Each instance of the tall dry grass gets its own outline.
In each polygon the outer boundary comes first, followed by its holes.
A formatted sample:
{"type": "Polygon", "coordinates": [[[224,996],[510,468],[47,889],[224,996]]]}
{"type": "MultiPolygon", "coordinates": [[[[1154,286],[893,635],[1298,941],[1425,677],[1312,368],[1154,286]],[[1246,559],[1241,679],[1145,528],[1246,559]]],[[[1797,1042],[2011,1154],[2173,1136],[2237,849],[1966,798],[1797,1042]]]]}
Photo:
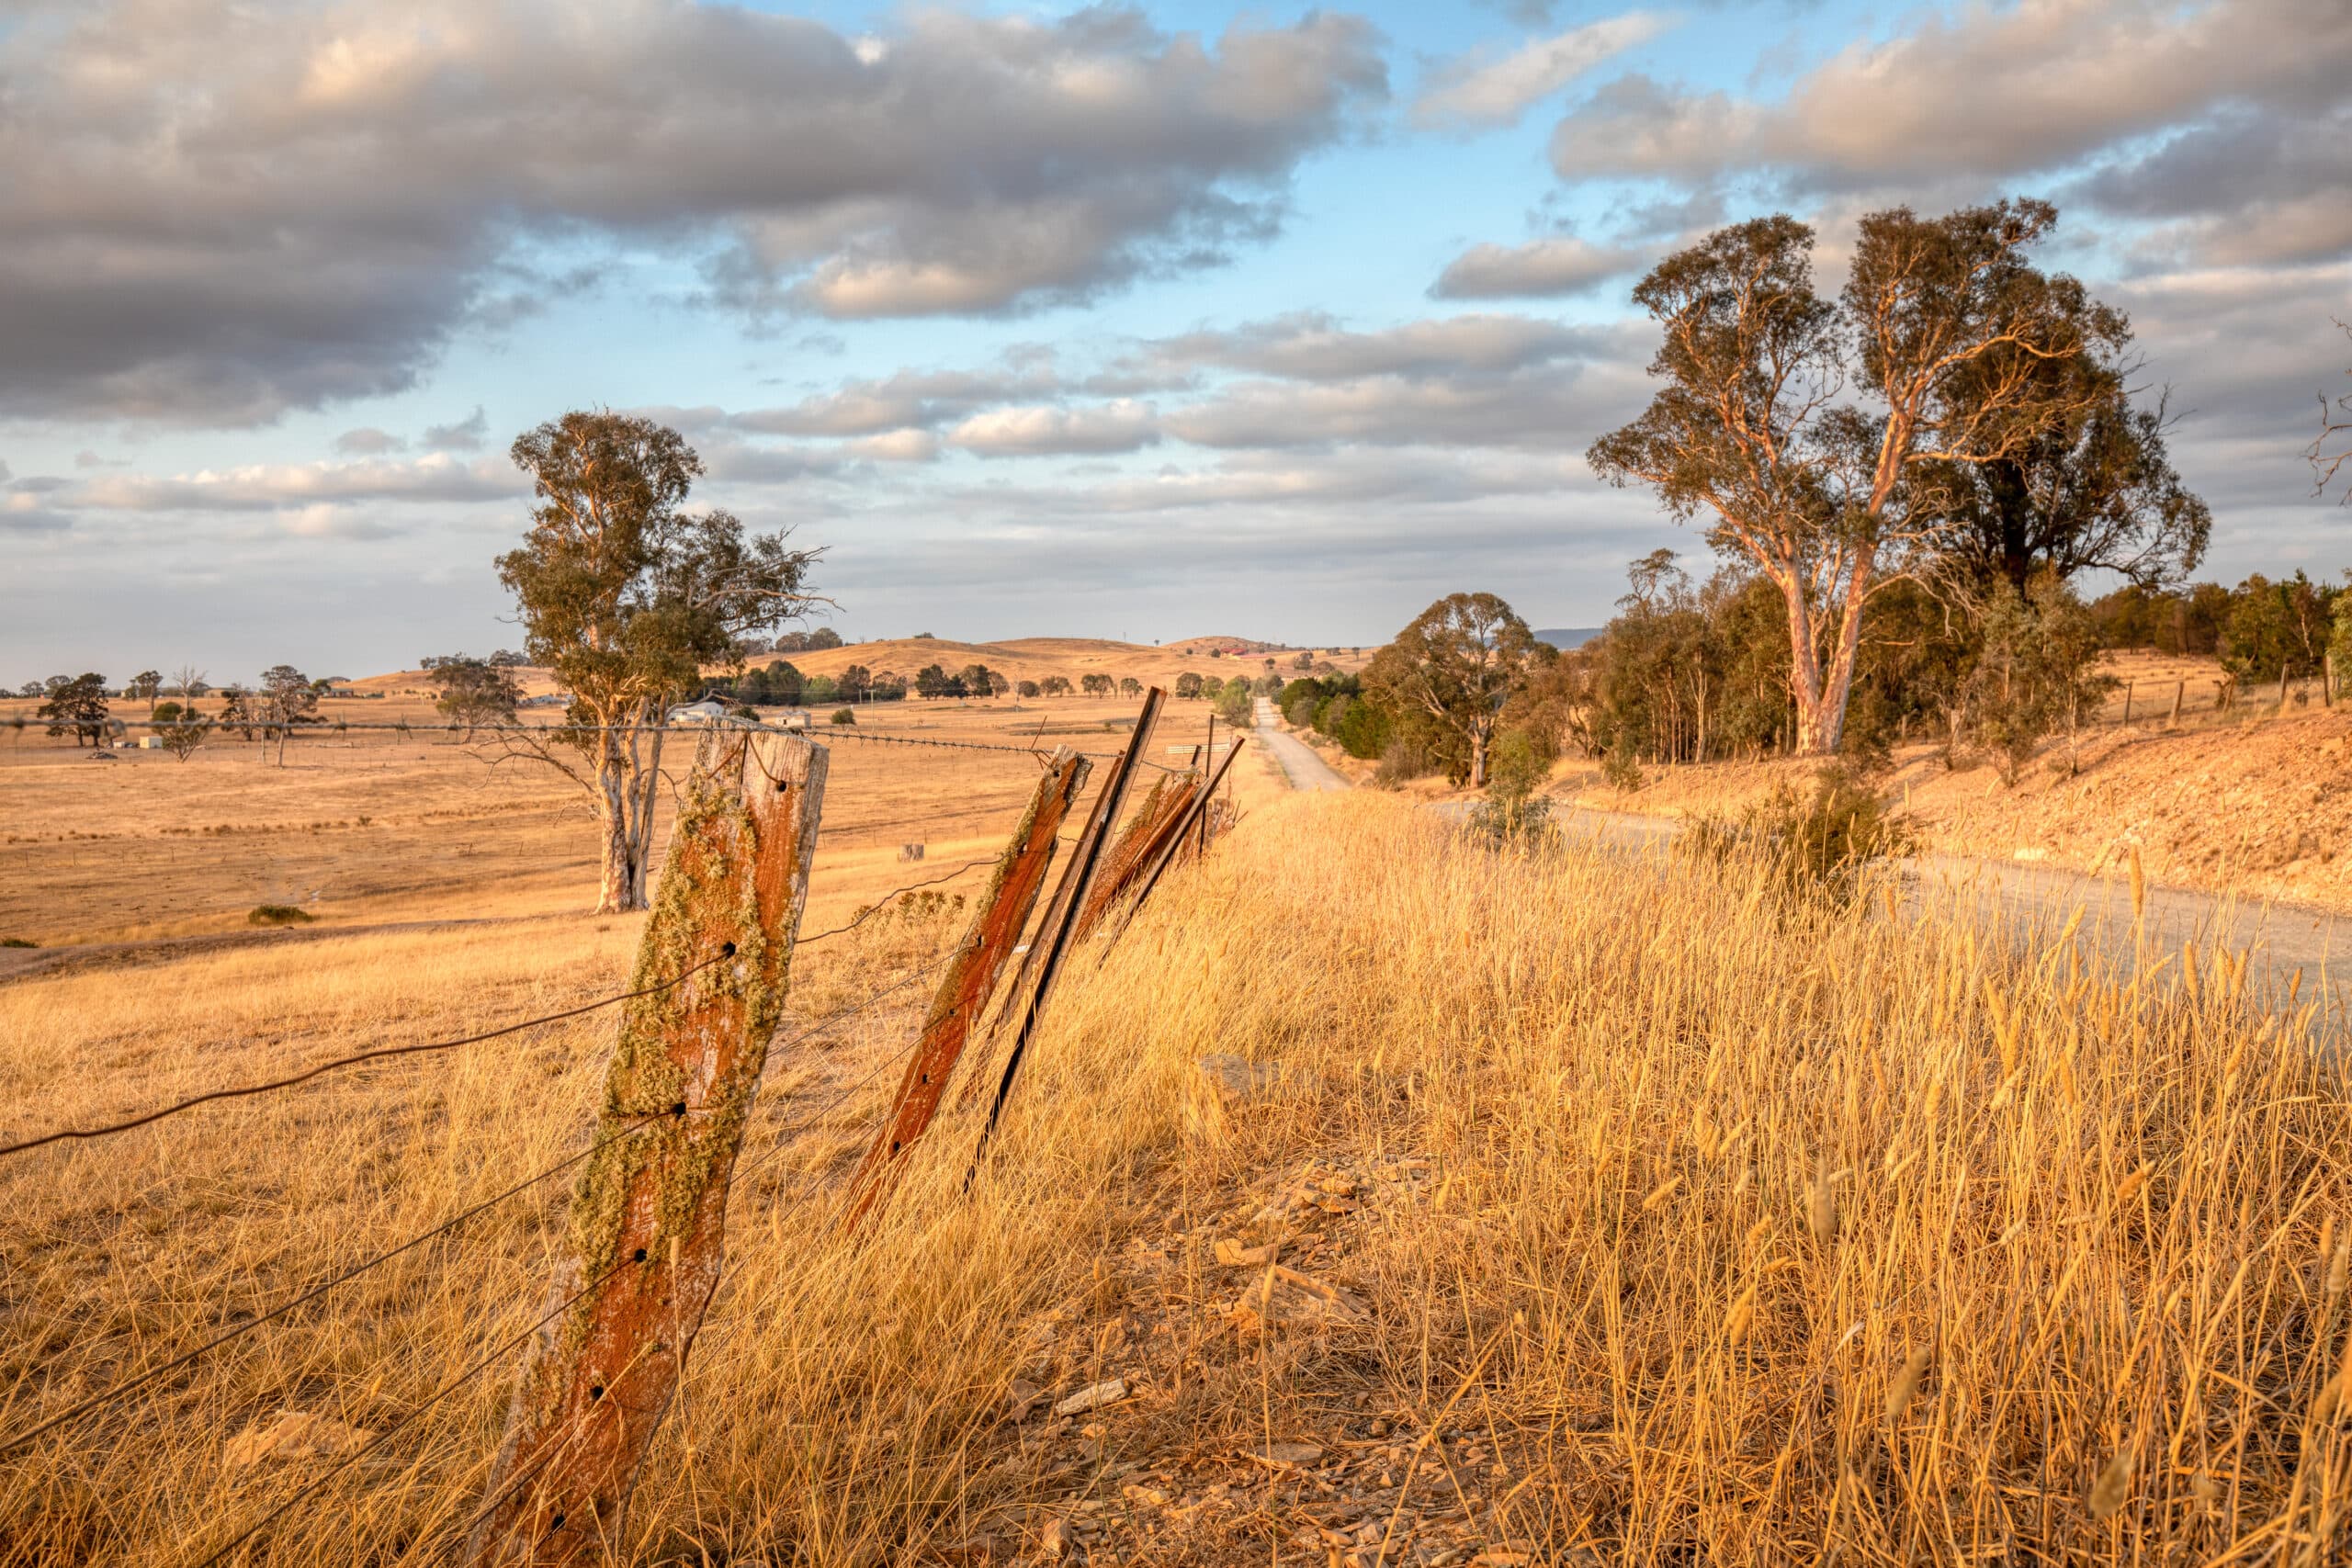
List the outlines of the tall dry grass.
{"type": "MultiPolygon", "coordinates": [[[[1163,895],[1107,960],[1081,953],[968,1201],[975,1108],[928,1138],[880,1226],[844,1243],[830,1201],[912,1022],[887,1018],[775,1068],[760,1152],[821,1095],[854,1090],[845,1112],[748,1172],[736,1197],[729,1278],[639,1496],[622,1561],[864,1563],[1031,1550],[1085,1497],[1111,1503],[1090,1538],[1134,1561],[1324,1560],[1311,1524],[1344,1504],[1363,1562],[1457,1561],[1476,1545],[1586,1562],[2326,1561],[2347,1478],[2345,1084],[2307,1019],[2263,1012],[2227,955],[2174,955],[2131,972],[2056,909],[2030,933],[1876,897],[1840,912],[1793,904],[1743,870],[1492,852],[1387,800],[1316,796],[1264,811],[1163,895]],[[1250,1272],[1216,1263],[1216,1242],[1266,1243],[1363,1302],[1368,1321],[1253,1327],[1250,1272]],[[1357,1458],[1250,1493],[1204,1477],[1239,1448],[1305,1437],[1357,1458]],[[1014,1419],[1014,1381],[1061,1393],[1117,1373],[1131,1397],[1078,1420],[1014,1419]],[[1298,1171],[1410,1168],[1430,1179],[1370,1185],[1362,1208],[1285,1204],[1298,1171]],[[1193,1064],[1214,1051],[1272,1066],[1263,1098],[1216,1097],[1193,1064]]],[[[167,1125],[144,1140],[8,1162],[7,1428],[300,1281],[408,1234],[571,1145],[594,1085],[602,1031],[582,1024],[551,1040],[167,1125]]],[[[318,1472],[295,1464],[228,1471],[225,1439],[286,1405],[379,1427],[534,1314],[551,1208],[395,1266],[163,1393],[10,1461],[0,1485],[0,1561],[180,1562],[318,1472]]],[[[98,1092],[72,1083],[159,1052],[197,1078],[291,986],[243,953],[155,971],[135,1007],[115,974],[0,989],[0,1058],[45,1121],[98,1092]]],[[[497,1430],[500,1389],[457,1396],[258,1540],[253,1562],[432,1562],[463,1525],[497,1430]]],[[[321,1051],[401,996],[499,987],[573,941],[581,975],[618,973],[617,937],[582,929],[466,954],[430,976],[382,950],[301,950],[356,999],[278,1039],[321,1051]]],[[[896,933],[892,949],[811,953],[804,996],[863,993],[922,953],[896,933]]]]}

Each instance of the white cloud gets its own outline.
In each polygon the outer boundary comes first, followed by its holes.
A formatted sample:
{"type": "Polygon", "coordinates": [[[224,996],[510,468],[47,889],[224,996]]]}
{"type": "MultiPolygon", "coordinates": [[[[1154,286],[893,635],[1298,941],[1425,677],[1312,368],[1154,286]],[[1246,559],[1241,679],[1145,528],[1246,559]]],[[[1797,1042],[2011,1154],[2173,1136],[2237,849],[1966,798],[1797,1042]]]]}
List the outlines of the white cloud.
{"type": "Polygon", "coordinates": [[[1513,247],[1487,243],[1473,246],[1447,265],[1429,292],[1442,299],[1479,299],[1569,296],[1587,292],[1641,265],[1641,253],[1623,247],[1597,245],[1577,237],[1563,235],[1534,240],[1513,247]]]}
{"type": "Polygon", "coordinates": [[[947,438],[952,445],[984,457],[1013,457],[1052,455],[1094,455],[1130,452],[1159,441],[1158,416],[1149,404],[1127,399],[1079,408],[1033,406],[1006,408],[975,415],[956,426],[947,438]]]}
{"type": "Polygon", "coordinates": [[[1511,125],[1532,106],[1610,58],[1650,40],[1669,26],[1666,18],[1638,10],[1569,28],[1554,36],[1533,39],[1499,60],[1472,55],[1438,67],[1412,107],[1414,120],[1427,127],[1479,128],[1511,125]]]}

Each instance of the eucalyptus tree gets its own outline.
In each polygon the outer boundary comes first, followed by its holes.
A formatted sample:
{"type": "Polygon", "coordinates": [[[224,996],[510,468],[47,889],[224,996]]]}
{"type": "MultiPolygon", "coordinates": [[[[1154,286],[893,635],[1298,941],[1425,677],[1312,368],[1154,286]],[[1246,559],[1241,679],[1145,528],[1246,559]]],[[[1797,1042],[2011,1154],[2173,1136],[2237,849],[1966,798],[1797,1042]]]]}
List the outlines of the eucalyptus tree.
{"type": "Polygon", "coordinates": [[[2055,224],[2055,208],[2033,200],[1996,203],[1928,220],[1898,208],[1860,220],[1846,287],[1835,301],[1814,289],[1814,230],[1782,214],[1728,227],[1660,263],[1633,292],[1664,331],[1650,373],[1666,383],[1639,419],[1596,442],[1587,455],[1596,472],[1617,485],[1644,481],[1679,520],[1706,515],[1712,546],[1747,561],[1779,590],[1786,605],[1800,751],[1837,750],[1853,682],[1864,607],[1874,592],[1937,558],[1954,532],[1955,497],[1935,476],[2012,457],[2088,404],[2090,389],[2045,370],[2110,333],[2110,319],[2072,278],[2036,271],[2024,254],[2055,224]]]}
{"type": "Polygon", "coordinates": [[[551,729],[500,731],[503,756],[528,756],[580,784],[603,831],[598,912],[644,908],[668,707],[699,687],[705,664],[741,666],[736,650],[748,633],[775,631],[817,604],[805,586],[817,552],[789,548],[784,534],[747,535],[740,520],[724,511],[688,513],[684,503],[705,466],[679,433],[646,418],[604,411],[574,411],[521,435],[512,446],[512,460],[532,478],[536,502],[524,543],[496,559],[501,581],[516,597],[531,663],[548,668],[571,699],[564,724],[551,729]]]}

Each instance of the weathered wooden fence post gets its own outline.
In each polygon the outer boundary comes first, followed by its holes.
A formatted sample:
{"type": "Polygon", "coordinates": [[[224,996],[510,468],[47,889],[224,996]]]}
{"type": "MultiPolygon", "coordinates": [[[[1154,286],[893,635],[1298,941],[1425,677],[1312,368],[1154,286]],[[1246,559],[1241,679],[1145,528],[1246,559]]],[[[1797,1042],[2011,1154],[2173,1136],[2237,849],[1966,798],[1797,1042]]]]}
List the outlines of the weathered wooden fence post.
{"type": "Polygon", "coordinates": [[[1059,829],[1076,802],[1091,766],[1086,759],[1066,747],[1053,754],[931,1005],[914,1052],[886,1122],[854,1175],[844,1229],[852,1229],[888,1188],[901,1156],[929,1127],[970,1034],[989,1001],[1040,896],[1056,851],[1059,829]]]}
{"type": "Polygon", "coordinates": [[[601,1562],[619,1534],[639,1462],[674,1393],[684,1359],[720,1276],[729,1182],[787,988],[789,962],[815,847],[828,758],[823,749],[798,736],[726,727],[703,737],[635,964],[631,988],[651,987],[718,956],[683,983],[629,1004],[621,1020],[594,1136],[605,1145],[588,1162],[572,1196],[566,1248],[550,1288],[551,1318],[526,1356],[505,1433],[467,1551],[473,1564],[601,1562]]]}
{"type": "MultiPolygon", "coordinates": [[[[980,1139],[983,1148],[997,1126],[1045,1005],[1048,999],[1078,913],[1111,830],[1119,818],[1136,766],[1147,747],[1165,699],[1163,689],[1148,688],[1127,748],[1112,765],[1052,905],[1035,936],[1008,1006],[1018,1009],[1013,1034],[980,1139]],[[1023,998],[1016,988],[1034,968],[1035,978],[1023,998]]],[[[978,1171],[978,1150],[967,1188],[978,1171]]]]}

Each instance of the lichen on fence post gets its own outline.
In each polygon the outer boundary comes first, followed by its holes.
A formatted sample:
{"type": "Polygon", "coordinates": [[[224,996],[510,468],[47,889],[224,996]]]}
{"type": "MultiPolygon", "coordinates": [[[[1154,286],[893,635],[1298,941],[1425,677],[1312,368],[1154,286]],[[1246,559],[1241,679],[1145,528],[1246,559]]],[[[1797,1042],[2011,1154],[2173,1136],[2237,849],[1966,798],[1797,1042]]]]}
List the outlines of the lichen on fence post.
{"type": "Polygon", "coordinates": [[[573,1194],[564,1250],[549,1290],[548,1308],[571,1302],[542,1328],[527,1355],[467,1553],[473,1564],[600,1562],[617,1539],[639,1465],[673,1396],[684,1359],[720,1276],[728,1187],[773,1035],[784,1013],[792,946],[806,896],[826,775],[826,750],[799,736],[726,727],[703,737],[637,957],[630,988],[647,988],[695,969],[684,982],[628,1004],[620,1023],[594,1137],[604,1146],[587,1163],[573,1194]]]}

